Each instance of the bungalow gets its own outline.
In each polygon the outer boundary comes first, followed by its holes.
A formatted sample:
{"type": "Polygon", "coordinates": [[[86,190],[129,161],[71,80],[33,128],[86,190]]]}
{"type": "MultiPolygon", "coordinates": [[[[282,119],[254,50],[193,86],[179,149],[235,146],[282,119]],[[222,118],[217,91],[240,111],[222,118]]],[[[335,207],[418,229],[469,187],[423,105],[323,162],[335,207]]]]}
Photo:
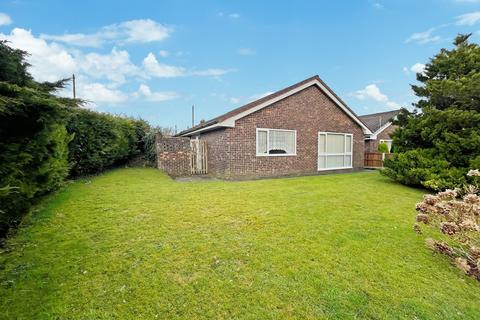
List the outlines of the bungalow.
{"type": "Polygon", "coordinates": [[[208,174],[219,177],[230,178],[267,177],[293,175],[304,175],[328,172],[349,171],[361,169],[364,165],[365,137],[374,133],[317,75],[240,107],[234,110],[181,132],[177,136],[207,142],[208,174]]]}
{"type": "Polygon", "coordinates": [[[390,135],[397,129],[397,126],[392,124],[392,122],[400,112],[400,110],[393,110],[393,111],[364,115],[359,117],[368,127],[373,133],[365,136],[365,152],[378,152],[378,146],[381,142],[387,144],[389,152],[391,151],[392,143],[392,139],[390,135]]]}

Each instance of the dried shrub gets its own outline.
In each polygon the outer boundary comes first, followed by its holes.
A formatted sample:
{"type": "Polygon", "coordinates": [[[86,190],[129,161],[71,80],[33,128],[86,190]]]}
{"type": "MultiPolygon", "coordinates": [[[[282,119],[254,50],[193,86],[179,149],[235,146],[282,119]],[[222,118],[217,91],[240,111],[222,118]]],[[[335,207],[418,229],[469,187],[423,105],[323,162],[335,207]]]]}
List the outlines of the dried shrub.
{"type": "Polygon", "coordinates": [[[429,238],[425,241],[427,246],[434,251],[450,257],[455,265],[466,274],[474,277],[480,281],[480,190],[478,186],[478,180],[480,176],[480,170],[469,170],[468,177],[472,180],[472,184],[459,189],[451,190],[446,190],[435,195],[425,195],[423,201],[416,205],[416,210],[419,212],[416,217],[416,222],[413,227],[415,233],[422,234],[420,223],[427,226],[438,230],[449,238],[448,243],[429,238]]]}

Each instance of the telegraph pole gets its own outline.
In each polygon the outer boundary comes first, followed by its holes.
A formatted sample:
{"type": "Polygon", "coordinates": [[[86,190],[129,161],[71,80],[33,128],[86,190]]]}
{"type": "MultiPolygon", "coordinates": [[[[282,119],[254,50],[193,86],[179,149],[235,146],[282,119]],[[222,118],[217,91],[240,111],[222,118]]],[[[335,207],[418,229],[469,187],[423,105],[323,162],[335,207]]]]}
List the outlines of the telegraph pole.
{"type": "Polygon", "coordinates": [[[75,76],[73,73],[72,78],[73,86],[72,84],[73,91],[73,99],[76,99],[76,83],[75,76]]]}
{"type": "Polygon", "coordinates": [[[194,122],[195,124],[194,119],[194,105],[192,105],[192,127],[194,127],[194,122]]]}

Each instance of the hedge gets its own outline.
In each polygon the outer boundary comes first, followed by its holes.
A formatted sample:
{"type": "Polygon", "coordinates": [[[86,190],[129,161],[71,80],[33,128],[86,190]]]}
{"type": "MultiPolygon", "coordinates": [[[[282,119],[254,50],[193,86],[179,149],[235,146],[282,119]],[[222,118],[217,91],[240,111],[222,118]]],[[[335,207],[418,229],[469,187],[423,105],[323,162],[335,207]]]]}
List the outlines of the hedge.
{"type": "Polygon", "coordinates": [[[24,93],[29,90],[10,84],[0,83],[1,104],[0,115],[0,237],[4,236],[10,227],[17,225],[25,213],[38,197],[57,189],[68,176],[73,177],[97,173],[113,165],[122,163],[144,151],[144,137],[149,125],[143,121],[125,118],[96,112],[80,108],[71,108],[61,105],[52,97],[38,97],[22,98],[22,103],[5,100],[3,96],[8,93],[12,95],[15,90],[24,93]]]}
{"type": "Polygon", "coordinates": [[[71,139],[63,124],[65,110],[56,99],[45,93],[11,84],[0,82],[0,191],[0,237],[6,233],[9,227],[18,223],[22,215],[30,206],[33,200],[59,187],[67,175],[68,171],[68,144],[71,139]]]}
{"type": "Polygon", "coordinates": [[[99,172],[110,166],[123,162],[145,151],[146,144],[145,135],[150,129],[145,121],[99,113],[81,108],[81,101],[56,96],[55,92],[64,87],[68,79],[60,80],[56,82],[36,82],[27,70],[29,65],[26,61],[27,52],[9,47],[6,42],[0,40],[0,238],[6,235],[8,230],[19,223],[23,215],[38,198],[58,188],[68,176],[72,177],[99,172]]]}
{"type": "Polygon", "coordinates": [[[73,109],[68,118],[66,128],[73,138],[69,145],[69,154],[68,158],[70,165],[70,175],[74,177],[87,174],[97,173],[112,165],[125,161],[143,151],[143,141],[142,126],[146,125],[144,122],[120,117],[107,114],[103,114],[83,109],[73,109]]]}

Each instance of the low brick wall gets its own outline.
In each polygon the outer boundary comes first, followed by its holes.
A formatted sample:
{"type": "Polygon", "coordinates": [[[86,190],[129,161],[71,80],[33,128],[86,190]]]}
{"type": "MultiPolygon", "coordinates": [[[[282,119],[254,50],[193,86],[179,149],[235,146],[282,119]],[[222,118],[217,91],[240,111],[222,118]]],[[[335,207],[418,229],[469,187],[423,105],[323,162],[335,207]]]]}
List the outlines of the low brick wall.
{"type": "Polygon", "coordinates": [[[190,165],[191,154],[190,139],[183,137],[162,137],[158,134],[156,138],[157,162],[157,167],[165,172],[169,175],[174,177],[191,175],[191,163],[190,165]]]}

